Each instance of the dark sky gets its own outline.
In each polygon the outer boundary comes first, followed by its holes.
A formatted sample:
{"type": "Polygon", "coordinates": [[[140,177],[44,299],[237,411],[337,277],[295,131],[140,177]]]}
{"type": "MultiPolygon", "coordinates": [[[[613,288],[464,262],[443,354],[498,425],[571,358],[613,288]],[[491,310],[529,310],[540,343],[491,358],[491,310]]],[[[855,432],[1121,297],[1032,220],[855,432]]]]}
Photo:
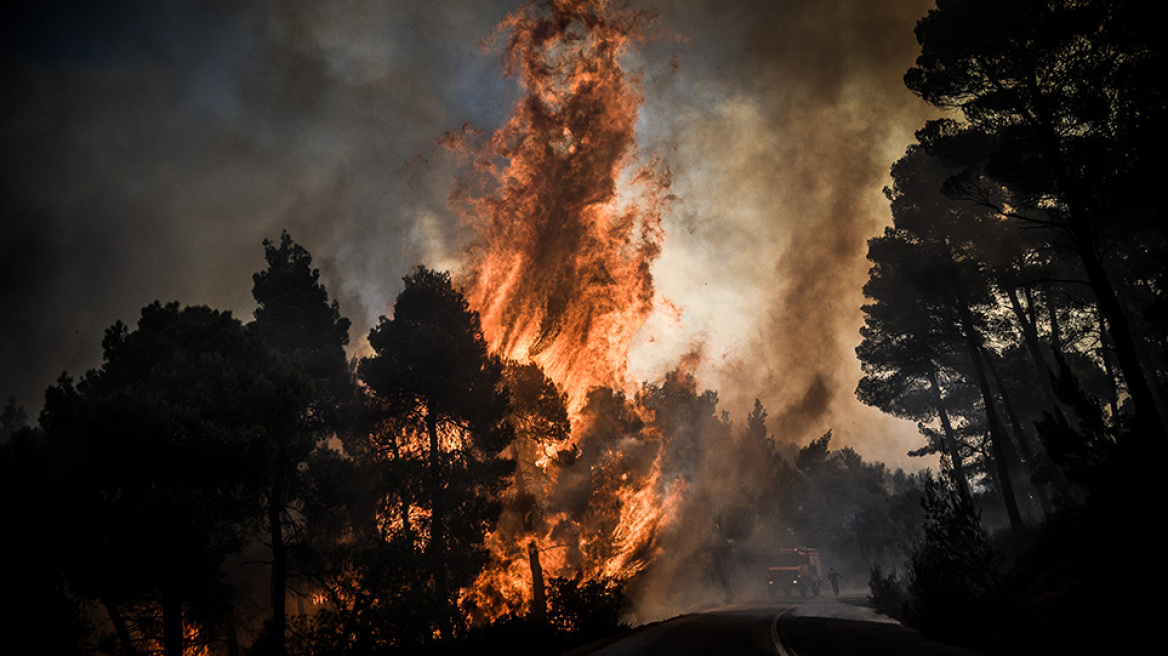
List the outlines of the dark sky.
{"type": "MultiPolygon", "coordinates": [[[[263,267],[261,242],[285,229],[313,254],[326,284],[353,322],[357,348],[377,316],[388,312],[403,274],[418,264],[456,269],[466,235],[445,201],[455,179],[454,161],[436,145],[443,134],[465,124],[490,131],[504,120],[517,90],[503,75],[498,53],[480,44],[518,0],[282,1],[116,0],[102,3],[45,1],[10,10],[1,29],[3,88],[0,139],[4,159],[0,253],[0,389],[35,414],[43,389],[64,370],[75,376],[100,363],[101,331],[118,319],[133,324],[141,307],[156,299],[211,305],[251,319],[251,274],[263,267]]],[[[696,347],[705,355],[699,376],[739,421],[757,396],[770,410],[773,430],[802,443],[833,427],[840,446],[851,443],[867,458],[908,465],[903,453],[919,444],[914,427],[885,418],[854,401],[866,244],[890,219],[882,193],[889,168],[930,113],[900,82],[917,53],[912,27],[932,3],[921,0],[647,0],[636,4],[658,10],[663,34],[627,59],[645,89],[639,146],[668,160],[679,200],[666,220],[664,251],[654,270],[658,293],[683,310],[679,323],[663,315],[650,323],[632,364],[637,379],[652,379],[696,347]]]]}

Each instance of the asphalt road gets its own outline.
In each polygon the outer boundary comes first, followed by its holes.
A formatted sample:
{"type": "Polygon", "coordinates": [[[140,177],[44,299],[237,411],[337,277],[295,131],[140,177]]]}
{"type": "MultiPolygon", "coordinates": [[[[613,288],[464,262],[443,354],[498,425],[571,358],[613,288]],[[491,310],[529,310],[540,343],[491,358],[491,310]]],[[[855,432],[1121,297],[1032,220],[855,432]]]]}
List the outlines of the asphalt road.
{"type": "Polygon", "coordinates": [[[805,600],[763,601],[714,609],[685,615],[636,629],[617,641],[574,652],[572,656],[644,656],[663,655],[686,656],[745,656],[749,655],[790,656],[832,656],[844,654],[926,656],[977,656],[974,652],[935,643],[866,607],[866,597],[858,594],[835,597],[828,596],[805,600]]]}

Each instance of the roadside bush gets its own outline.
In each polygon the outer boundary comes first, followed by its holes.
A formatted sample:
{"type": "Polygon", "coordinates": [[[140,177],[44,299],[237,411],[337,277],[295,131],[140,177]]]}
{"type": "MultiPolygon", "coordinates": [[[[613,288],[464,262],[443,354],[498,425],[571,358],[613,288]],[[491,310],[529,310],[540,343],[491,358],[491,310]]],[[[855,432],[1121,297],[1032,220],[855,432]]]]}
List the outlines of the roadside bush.
{"type": "Polygon", "coordinates": [[[899,619],[904,619],[907,606],[907,597],[904,584],[898,579],[895,567],[887,576],[883,573],[879,565],[873,564],[870,575],[869,586],[871,593],[869,600],[874,608],[885,615],[899,619]]]}
{"type": "Polygon", "coordinates": [[[908,590],[911,600],[909,621],[926,633],[942,640],[972,645],[981,644],[994,639],[993,628],[1002,626],[1000,604],[1002,597],[1000,558],[990,545],[989,539],[972,504],[961,496],[951,484],[930,478],[926,483],[923,503],[926,513],[923,537],[911,554],[908,590]]]}

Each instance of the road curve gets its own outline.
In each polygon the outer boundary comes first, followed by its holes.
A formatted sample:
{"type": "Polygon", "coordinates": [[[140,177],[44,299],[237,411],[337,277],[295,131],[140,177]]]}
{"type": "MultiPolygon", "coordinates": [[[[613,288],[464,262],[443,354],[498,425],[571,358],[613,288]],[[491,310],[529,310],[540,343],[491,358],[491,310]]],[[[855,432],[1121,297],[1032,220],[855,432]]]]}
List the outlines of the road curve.
{"type": "Polygon", "coordinates": [[[866,600],[861,594],[837,598],[829,597],[783,603],[761,602],[720,608],[684,615],[636,629],[617,640],[572,652],[572,656],[644,656],[667,655],[702,656],[831,656],[841,654],[928,656],[977,656],[973,652],[935,643],[893,621],[878,615],[866,607],[866,600]]]}

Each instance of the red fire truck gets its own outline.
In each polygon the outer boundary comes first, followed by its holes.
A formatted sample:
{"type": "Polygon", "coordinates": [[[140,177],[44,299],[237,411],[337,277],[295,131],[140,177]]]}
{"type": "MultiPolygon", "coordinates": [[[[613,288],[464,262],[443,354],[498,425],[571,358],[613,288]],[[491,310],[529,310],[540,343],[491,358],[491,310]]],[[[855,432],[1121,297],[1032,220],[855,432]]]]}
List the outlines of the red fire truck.
{"type": "Polygon", "coordinates": [[[820,587],[823,580],[819,552],[813,548],[798,547],[791,549],[780,549],[773,552],[768,570],[768,592],[773,598],[780,589],[786,595],[790,595],[793,589],[798,591],[802,597],[806,597],[809,591],[813,596],[818,596],[820,587]]]}

